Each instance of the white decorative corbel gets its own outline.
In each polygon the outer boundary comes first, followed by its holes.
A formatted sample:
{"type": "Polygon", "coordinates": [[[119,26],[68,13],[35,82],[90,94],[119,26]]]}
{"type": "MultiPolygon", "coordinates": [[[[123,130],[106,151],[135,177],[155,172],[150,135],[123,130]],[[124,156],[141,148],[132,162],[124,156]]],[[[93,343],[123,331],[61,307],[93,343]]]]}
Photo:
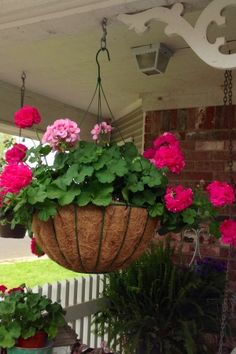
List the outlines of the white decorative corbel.
{"type": "Polygon", "coordinates": [[[174,4],[171,9],[164,7],[156,7],[137,14],[119,14],[118,19],[125,24],[138,33],[143,33],[148,27],[149,22],[154,19],[167,24],[164,32],[168,35],[177,34],[183,38],[194,52],[205,62],[212,67],[220,69],[232,69],[236,68],[236,54],[224,54],[220,52],[220,47],[225,44],[225,37],[218,37],[214,43],[209,43],[207,36],[207,31],[210,24],[214,22],[220,26],[225,24],[226,20],[224,16],[222,16],[222,11],[229,6],[236,6],[236,0],[213,0],[202,12],[196,22],[194,27],[182,17],[184,6],[180,3],[174,4]]]}

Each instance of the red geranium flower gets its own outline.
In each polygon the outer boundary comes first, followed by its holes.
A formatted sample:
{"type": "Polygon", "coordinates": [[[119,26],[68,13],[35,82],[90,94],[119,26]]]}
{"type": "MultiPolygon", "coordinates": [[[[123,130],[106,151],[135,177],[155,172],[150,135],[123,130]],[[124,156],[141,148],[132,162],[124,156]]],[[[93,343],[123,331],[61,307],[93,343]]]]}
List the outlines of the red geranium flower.
{"type": "Polygon", "coordinates": [[[181,150],[180,149],[177,145],[171,145],[167,146],[162,146],[157,150],[153,159],[151,160],[154,160],[154,163],[157,168],[162,168],[166,167],[173,173],[179,174],[181,172],[185,165],[184,157],[181,150]]]}
{"type": "Polygon", "coordinates": [[[22,292],[23,294],[24,290],[24,287],[20,286],[18,287],[12,288],[7,291],[9,295],[10,294],[14,292],[22,292]]]}
{"type": "Polygon", "coordinates": [[[193,201],[193,192],[191,188],[185,188],[181,185],[179,185],[175,187],[167,187],[165,196],[164,197],[166,208],[170,211],[174,213],[183,211],[185,209],[191,205],[193,201]]]}
{"type": "Polygon", "coordinates": [[[220,228],[221,236],[221,240],[223,243],[233,245],[231,246],[236,247],[236,221],[235,221],[231,219],[225,219],[222,224],[221,222],[220,228]]]}
{"type": "Polygon", "coordinates": [[[14,165],[6,165],[0,176],[0,186],[6,193],[10,192],[11,193],[17,193],[23,188],[30,184],[32,180],[32,172],[30,168],[28,166],[21,163],[22,164],[14,165]]]}
{"type": "Polygon", "coordinates": [[[8,149],[5,154],[5,159],[8,164],[16,164],[23,160],[24,159],[26,155],[27,147],[23,144],[16,144],[18,143],[14,144],[12,148],[8,149]]]}
{"type": "Polygon", "coordinates": [[[143,157],[150,160],[154,158],[156,151],[153,147],[146,149],[143,154],[143,157]]]}
{"type": "Polygon", "coordinates": [[[166,132],[159,137],[154,140],[153,144],[154,148],[158,149],[162,146],[164,145],[165,146],[177,145],[179,148],[179,142],[177,138],[172,133],[166,132]]]}
{"type": "Polygon", "coordinates": [[[235,200],[235,196],[234,191],[232,186],[225,182],[218,181],[214,181],[208,185],[206,189],[209,194],[209,197],[212,204],[216,207],[222,207],[228,205],[233,204],[235,200]]]}
{"type": "Polygon", "coordinates": [[[26,105],[23,107],[14,114],[14,119],[15,125],[22,129],[31,127],[34,124],[39,124],[41,121],[41,117],[39,112],[36,108],[31,106],[26,105]]]}
{"type": "Polygon", "coordinates": [[[36,255],[36,256],[40,257],[44,255],[45,255],[45,254],[38,245],[36,241],[36,238],[33,236],[31,240],[31,250],[32,254],[36,255]]]}
{"type": "Polygon", "coordinates": [[[7,289],[8,288],[4,285],[0,285],[0,293],[5,293],[5,292],[7,289]]]}

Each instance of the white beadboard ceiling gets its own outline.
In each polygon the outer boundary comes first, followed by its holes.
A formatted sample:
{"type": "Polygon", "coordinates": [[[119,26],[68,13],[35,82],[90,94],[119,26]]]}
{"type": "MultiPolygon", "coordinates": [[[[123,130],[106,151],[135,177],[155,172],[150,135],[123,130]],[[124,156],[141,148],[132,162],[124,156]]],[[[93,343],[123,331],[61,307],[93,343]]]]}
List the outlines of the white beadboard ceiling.
{"type": "MultiPolygon", "coordinates": [[[[180,96],[195,94],[201,92],[222,92],[222,71],[210,68],[195,55],[182,39],[176,36],[170,38],[164,35],[164,25],[153,21],[150,30],[141,35],[129,30],[126,26],[117,20],[117,14],[135,12],[156,6],[169,6],[178,1],[172,0],[36,0],[0,0],[0,81],[20,86],[20,76],[23,69],[27,74],[26,86],[28,90],[82,109],[86,109],[96,84],[96,73],[95,54],[99,47],[102,33],[100,24],[104,16],[108,18],[108,33],[107,42],[112,61],[108,62],[105,55],[101,56],[103,83],[110,105],[115,115],[119,116],[137,103],[140,98],[149,96],[160,101],[164,100],[167,95],[169,99],[176,93],[180,96]],[[131,47],[153,43],[163,42],[174,51],[174,55],[171,59],[166,74],[148,77],[138,71],[130,49],[131,47]]],[[[213,40],[219,35],[225,33],[232,50],[236,45],[236,8],[230,8],[226,10],[228,21],[227,28],[220,28],[213,24],[209,29],[209,37],[213,40]]],[[[185,0],[184,2],[186,10],[185,17],[193,24],[202,9],[211,1],[203,0],[185,0]]],[[[95,104],[90,110],[96,112],[95,104]]],[[[104,115],[109,113],[104,107],[104,115]]]]}

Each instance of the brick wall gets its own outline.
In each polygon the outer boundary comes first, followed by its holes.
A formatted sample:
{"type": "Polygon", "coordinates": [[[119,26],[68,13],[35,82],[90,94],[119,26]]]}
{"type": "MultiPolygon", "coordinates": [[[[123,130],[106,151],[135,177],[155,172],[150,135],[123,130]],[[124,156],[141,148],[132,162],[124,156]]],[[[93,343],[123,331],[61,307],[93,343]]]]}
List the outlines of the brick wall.
{"type": "MultiPolygon", "coordinates": [[[[153,139],[164,132],[169,131],[173,133],[179,138],[183,152],[185,156],[186,166],[179,176],[170,174],[169,179],[172,184],[176,184],[180,183],[186,186],[195,186],[201,179],[207,183],[215,179],[223,181],[229,181],[228,163],[229,157],[229,128],[232,127],[233,149],[233,155],[236,160],[236,106],[228,107],[219,106],[215,107],[205,107],[185,109],[175,109],[159,111],[151,111],[146,113],[144,136],[144,148],[151,146],[153,139]]],[[[219,244],[215,239],[209,237],[202,240],[201,249],[202,256],[209,256],[221,259],[227,259],[228,252],[228,248],[219,244]]],[[[230,288],[235,294],[236,288],[236,250],[233,250],[230,262],[230,288]]],[[[183,248],[186,258],[190,260],[195,246],[189,242],[184,244],[183,248]]],[[[233,176],[235,182],[236,180],[236,161],[233,162],[233,176]]],[[[179,235],[173,236],[174,242],[180,242],[179,235]]],[[[234,337],[236,333],[236,325],[232,327],[234,337]]],[[[236,213],[235,204],[232,209],[234,216],[236,213]]],[[[232,310],[236,320],[235,305],[232,310]]],[[[229,211],[226,209],[225,214],[227,215],[229,211]]],[[[233,342],[232,347],[236,344],[233,342]]]]}

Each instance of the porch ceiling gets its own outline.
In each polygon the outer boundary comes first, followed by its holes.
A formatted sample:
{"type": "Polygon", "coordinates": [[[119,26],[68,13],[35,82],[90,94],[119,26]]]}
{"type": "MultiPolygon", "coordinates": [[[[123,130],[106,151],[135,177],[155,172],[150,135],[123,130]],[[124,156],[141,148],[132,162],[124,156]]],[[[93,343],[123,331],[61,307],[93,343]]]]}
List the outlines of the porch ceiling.
{"type": "MultiPolygon", "coordinates": [[[[57,0],[1,0],[0,36],[1,57],[0,66],[0,80],[15,85],[20,85],[21,70],[25,70],[27,74],[27,89],[73,106],[86,109],[96,84],[96,74],[95,55],[100,43],[101,31],[100,22],[104,16],[108,18],[108,45],[111,56],[111,62],[107,62],[106,56],[101,58],[104,87],[110,104],[115,115],[120,116],[130,105],[135,104],[139,98],[155,94],[156,99],[160,101],[166,96],[177,94],[182,95],[219,91],[222,83],[222,72],[209,67],[199,59],[195,55],[182,39],[178,37],[168,37],[164,35],[164,25],[153,21],[150,31],[139,36],[121,23],[116,18],[119,13],[134,12],[160,5],[170,5],[179,1],[171,0],[57,0]],[[138,71],[130,49],[131,47],[163,41],[175,53],[170,61],[166,74],[147,77],[138,71]]],[[[212,41],[218,36],[225,33],[228,41],[236,41],[236,8],[230,8],[225,11],[229,22],[226,28],[220,28],[213,24],[209,28],[209,36],[212,41]]],[[[185,0],[186,12],[185,16],[192,24],[197,19],[202,8],[210,2],[206,0],[185,0]]],[[[236,49],[236,42],[231,42],[231,50],[236,49]]],[[[95,105],[91,110],[96,111],[95,105]]]]}

